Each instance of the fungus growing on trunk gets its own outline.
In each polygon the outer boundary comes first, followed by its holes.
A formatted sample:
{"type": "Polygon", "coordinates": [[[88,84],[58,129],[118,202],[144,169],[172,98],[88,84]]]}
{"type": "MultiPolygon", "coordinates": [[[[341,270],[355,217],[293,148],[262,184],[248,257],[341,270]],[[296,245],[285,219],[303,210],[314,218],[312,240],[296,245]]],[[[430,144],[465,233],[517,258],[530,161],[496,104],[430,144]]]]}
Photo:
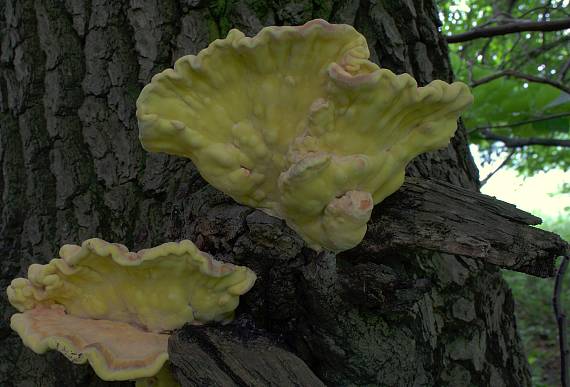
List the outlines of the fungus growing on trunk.
{"type": "Polygon", "coordinates": [[[71,361],[78,364],[89,362],[99,377],[105,380],[124,380],[144,378],[153,376],[158,373],[168,359],[167,347],[169,334],[149,332],[124,322],[83,318],[76,317],[65,313],[65,308],[60,305],[52,305],[51,307],[41,306],[14,315],[11,320],[11,327],[19,334],[24,344],[38,354],[44,353],[48,350],[53,349],[62,353],[71,361]]]}
{"type": "Polygon", "coordinates": [[[418,154],[446,146],[456,129],[458,115],[473,101],[467,86],[459,82],[451,84],[436,80],[424,87],[417,87],[416,81],[408,74],[397,75],[370,62],[366,39],[351,26],[330,24],[323,20],[313,20],[302,26],[265,27],[252,39],[234,28],[225,39],[216,40],[196,55],[183,56],[173,67],[155,75],[138,97],[137,110],[141,142],[146,150],[190,157],[205,179],[240,203],[261,209],[269,214],[283,219],[315,250],[342,251],[355,246],[363,239],[373,206],[398,189],[403,184],[405,167],[418,154]]]}
{"type": "MultiPolygon", "coordinates": [[[[255,274],[247,268],[217,261],[208,254],[200,251],[192,242],[185,240],[178,243],[167,243],[153,248],[130,253],[124,245],[109,243],[99,239],[89,239],[81,245],[65,245],[60,250],[60,258],[51,260],[47,265],[34,264],[29,267],[28,278],[15,278],[7,290],[9,302],[20,311],[11,317],[11,327],[20,335],[25,345],[40,354],[50,349],[58,350],[75,363],[89,362],[99,377],[105,380],[124,380],[151,377],[161,369],[168,358],[167,350],[168,332],[187,323],[201,324],[212,321],[226,322],[232,319],[240,297],[251,288],[256,278],[255,274]]],[[[160,375],[163,384],[167,382],[168,373],[164,372],[160,375]]]]}

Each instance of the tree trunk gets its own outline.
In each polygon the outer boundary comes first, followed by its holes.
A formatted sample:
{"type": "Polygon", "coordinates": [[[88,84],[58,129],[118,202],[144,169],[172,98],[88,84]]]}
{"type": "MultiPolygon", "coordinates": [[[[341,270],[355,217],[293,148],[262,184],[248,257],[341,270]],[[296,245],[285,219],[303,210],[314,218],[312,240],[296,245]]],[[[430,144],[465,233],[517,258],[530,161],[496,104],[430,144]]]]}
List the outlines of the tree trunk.
{"type": "MultiPolygon", "coordinates": [[[[266,25],[301,24],[313,18],[323,18],[331,22],[351,24],[367,38],[372,60],[397,73],[409,72],[423,85],[434,79],[452,80],[445,42],[438,32],[438,15],[433,0],[294,1],[114,0],[1,0],[0,5],[0,191],[2,202],[0,217],[1,289],[34,262],[45,263],[55,255],[60,245],[97,237],[139,249],[173,240],[188,239],[220,259],[248,265],[259,275],[255,287],[242,299],[239,311],[265,331],[284,338],[287,345],[327,385],[448,386],[530,386],[530,373],[515,327],[512,296],[498,269],[473,260],[422,250],[391,251],[315,256],[282,221],[243,206],[207,185],[189,160],[161,154],[149,154],[139,145],[135,109],[136,97],[152,75],[168,67],[181,55],[195,53],[235,26],[250,36],[266,25]],[[379,277],[409,285],[385,295],[380,288],[376,303],[339,290],[369,275],[373,284],[379,277]],[[384,308],[384,296],[393,300],[384,308]]],[[[57,353],[39,356],[24,348],[8,322],[12,310],[3,291],[0,295],[0,386],[105,386],[86,366],[74,366],[57,353]]],[[[478,174],[468,150],[464,128],[459,129],[450,146],[444,150],[420,156],[408,168],[408,175],[440,180],[477,191],[478,174]]]]}

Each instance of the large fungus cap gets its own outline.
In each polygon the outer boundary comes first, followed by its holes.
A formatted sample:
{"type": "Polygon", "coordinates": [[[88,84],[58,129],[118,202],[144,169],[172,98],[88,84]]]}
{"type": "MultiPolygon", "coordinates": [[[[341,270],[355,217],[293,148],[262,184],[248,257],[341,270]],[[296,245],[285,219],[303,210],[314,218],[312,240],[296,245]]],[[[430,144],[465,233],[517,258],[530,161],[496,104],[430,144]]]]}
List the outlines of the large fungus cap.
{"type": "Polygon", "coordinates": [[[455,131],[458,116],[472,101],[472,96],[464,83],[450,84],[437,80],[424,87],[417,87],[416,81],[408,74],[397,75],[369,61],[369,52],[365,38],[349,25],[334,25],[321,20],[314,20],[302,26],[266,27],[251,39],[234,28],[225,39],[216,40],[198,54],[181,57],[173,67],[155,75],[136,101],[141,143],[149,151],[164,152],[191,158],[204,178],[240,203],[259,208],[272,215],[282,218],[316,250],[342,251],[355,246],[363,238],[373,205],[397,190],[403,184],[405,165],[418,154],[446,146],[455,131]]]}
{"type": "Polygon", "coordinates": [[[211,256],[199,250],[189,241],[173,242],[137,252],[129,252],[125,246],[106,242],[99,239],[89,239],[81,245],[65,245],[60,250],[60,257],[44,265],[34,264],[29,267],[28,278],[15,278],[7,290],[9,302],[20,311],[11,317],[11,326],[20,336],[25,344],[38,354],[54,348],[76,363],[89,362],[100,377],[106,380],[123,380],[154,376],[168,359],[167,348],[168,335],[163,332],[178,328],[188,322],[198,324],[214,321],[227,321],[232,318],[240,296],[252,287],[256,277],[250,269],[214,260],[211,256]]]}

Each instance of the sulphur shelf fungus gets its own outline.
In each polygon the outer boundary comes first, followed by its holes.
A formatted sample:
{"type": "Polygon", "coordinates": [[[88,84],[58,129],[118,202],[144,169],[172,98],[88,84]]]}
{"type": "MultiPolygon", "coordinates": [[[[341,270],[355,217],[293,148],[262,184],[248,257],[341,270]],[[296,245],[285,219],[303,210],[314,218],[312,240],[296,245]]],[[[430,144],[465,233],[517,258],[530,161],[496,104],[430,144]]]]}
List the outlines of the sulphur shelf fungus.
{"type": "Polygon", "coordinates": [[[28,278],[15,278],[7,290],[9,302],[20,311],[11,317],[11,326],[20,336],[25,344],[38,354],[51,349],[58,350],[75,363],[89,362],[98,376],[105,380],[120,380],[139,379],[136,385],[175,386],[175,382],[166,370],[161,370],[168,359],[167,347],[168,332],[187,323],[201,324],[212,321],[226,322],[232,319],[240,297],[252,287],[256,277],[250,269],[214,260],[211,256],[197,249],[192,242],[185,240],[178,243],[167,243],[153,248],[130,253],[124,245],[109,243],[99,239],[89,239],[81,245],[65,245],[60,250],[60,258],[51,260],[47,265],[34,264],[29,267],[28,278]]]}
{"type": "Polygon", "coordinates": [[[474,99],[464,83],[450,84],[437,80],[421,88],[409,74],[398,75],[369,61],[369,52],[365,38],[351,26],[330,24],[322,20],[314,20],[302,26],[266,27],[251,39],[234,28],[225,39],[216,40],[198,54],[181,57],[174,67],[154,76],[138,97],[137,112],[141,142],[146,150],[189,157],[207,181],[240,203],[261,209],[269,214],[283,219],[315,250],[342,251],[355,246],[363,239],[373,206],[398,189],[403,184],[405,167],[418,154],[446,146],[456,130],[458,116],[474,99]]]}

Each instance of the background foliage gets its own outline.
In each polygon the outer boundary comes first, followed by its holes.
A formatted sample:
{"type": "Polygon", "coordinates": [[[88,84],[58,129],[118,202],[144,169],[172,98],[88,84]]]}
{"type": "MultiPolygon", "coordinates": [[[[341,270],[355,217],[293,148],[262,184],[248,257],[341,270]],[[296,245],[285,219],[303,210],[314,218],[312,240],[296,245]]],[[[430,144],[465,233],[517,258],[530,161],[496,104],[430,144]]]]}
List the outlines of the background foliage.
{"type": "MultiPolygon", "coordinates": [[[[522,32],[450,44],[450,53],[456,78],[472,85],[476,103],[464,117],[472,142],[478,145],[485,160],[492,161],[502,152],[513,153],[506,164],[527,175],[552,168],[568,169],[570,165],[570,147],[557,145],[557,141],[552,141],[552,145],[511,146],[496,140],[496,136],[519,139],[533,139],[570,140],[570,84],[570,29],[560,31],[538,32],[522,32]]],[[[473,29],[525,21],[545,21],[569,18],[569,1],[523,0],[492,1],[486,0],[439,1],[442,33],[455,35],[473,29]]]]}
{"type": "MultiPolygon", "coordinates": [[[[475,100],[474,107],[463,116],[471,142],[477,145],[484,161],[489,163],[502,158],[506,161],[499,166],[516,169],[522,176],[531,176],[538,172],[558,168],[568,171],[570,164],[570,29],[545,32],[520,32],[449,44],[452,65],[457,79],[469,84],[473,89],[475,100]]],[[[505,271],[504,276],[511,286],[516,302],[517,321],[531,367],[535,386],[559,386],[560,371],[557,328],[551,303],[554,281],[535,278],[519,273],[505,271]]],[[[503,0],[494,2],[481,0],[455,0],[438,2],[443,35],[457,35],[475,29],[531,21],[542,22],[569,18],[569,1],[524,0],[503,0]]],[[[555,217],[538,214],[544,219],[543,228],[557,233],[570,241],[570,208],[555,217]]],[[[570,311],[570,281],[567,274],[564,290],[565,311],[570,311]]],[[[570,194],[570,182],[560,182],[562,188],[558,194],[570,194]]]]}
{"type": "MultiPolygon", "coordinates": [[[[558,339],[557,327],[551,302],[554,284],[554,279],[542,279],[525,275],[517,272],[504,271],[503,275],[512,289],[516,304],[517,323],[531,368],[533,379],[533,385],[537,387],[559,386],[560,371],[558,339]]],[[[542,228],[555,232],[570,242],[570,212],[556,217],[543,217],[544,221],[542,228]]],[[[566,313],[570,312],[570,278],[567,272],[563,290],[563,306],[566,313]]]]}

